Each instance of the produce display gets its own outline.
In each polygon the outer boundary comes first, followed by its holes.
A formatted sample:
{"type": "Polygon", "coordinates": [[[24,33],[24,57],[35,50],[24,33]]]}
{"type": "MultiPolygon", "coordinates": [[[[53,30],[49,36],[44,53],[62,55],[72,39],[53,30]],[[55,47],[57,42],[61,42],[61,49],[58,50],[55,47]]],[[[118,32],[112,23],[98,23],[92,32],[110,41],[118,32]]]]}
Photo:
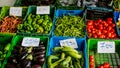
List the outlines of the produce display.
{"type": "Polygon", "coordinates": [[[36,33],[45,34],[49,34],[51,29],[52,29],[52,20],[49,15],[37,15],[29,14],[26,19],[22,24],[18,25],[18,32],[27,33],[36,33]]]}
{"type": "Polygon", "coordinates": [[[83,67],[84,63],[84,58],[82,52],[80,52],[68,46],[65,46],[61,47],[54,47],[53,50],[53,54],[49,56],[47,61],[48,67],[49,68],[83,68],[84,66],[83,67]]]}
{"type": "Polygon", "coordinates": [[[0,44],[0,68],[2,65],[3,61],[4,61],[7,54],[11,46],[11,43],[7,43],[6,45],[0,44]]]}
{"type": "Polygon", "coordinates": [[[22,44],[18,43],[20,44],[17,44],[17,47],[16,45],[13,51],[12,51],[11,55],[8,59],[8,61],[5,68],[42,68],[45,60],[46,47],[45,42],[40,42],[40,43],[38,47],[27,47],[19,46],[22,44]]]}
{"type": "Polygon", "coordinates": [[[115,23],[114,23],[112,18],[108,18],[104,20],[100,19],[94,20],[88,20],[87,23],[86,27],[88,36],[90,38],[102,38],[113,39],[117,38],[117,36],[115,28],[115,23]]]}
{"type": "Polygon", "coordinates": [[[15,16],[7,16],[4,18],[3,19],[0,26],[0,32],[5,32],[12,33],[16,33],[17,31],[17,27],[22,21],[23,20],[15,16]]]}
{"type": "Polygon", "coordinates": [[[57,18],[55,26],[54,34],[57,36],[70,36],[83,37],[85,36],[84,27],[85,29],[84,18],[85,17],[75,16],[65,16],[57,18]]]}

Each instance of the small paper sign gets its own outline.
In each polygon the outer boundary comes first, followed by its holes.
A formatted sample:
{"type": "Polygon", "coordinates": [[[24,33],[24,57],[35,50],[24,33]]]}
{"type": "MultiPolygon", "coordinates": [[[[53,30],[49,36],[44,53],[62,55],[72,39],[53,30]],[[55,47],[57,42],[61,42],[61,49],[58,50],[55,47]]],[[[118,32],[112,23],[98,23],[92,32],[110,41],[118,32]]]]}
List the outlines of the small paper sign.
{"type": "Polygon", "coordinates": [[[50,14],[50,6],[38,6],[37,9],[36,14],[50,14]]]}
{"type": "Polygon", "coordinates": [[[98,53],[115,53],[115,42],[105,41],[99,41],[98,44],[98,48],[97,49],[98,53]]]}
{"type": "Polygon", "coordinates": [[[22,16],[22,7],[10,7],[10,10],[9,15],[20,16],[22,16]]]}
{"type": "Polygon", "coordinates": [[[63,46],[69,46],[73,48],[78,48],[77,43],[75,38],[70,39],[60,40],[60,45],[63,46]]]}
{"type": "Polygon", "coordinates": [[[30,47],[30,46],[34,47],[39,46],[40,38],[34,38],[28,37],[24,37],[22,41],[22,46],[30,47]]]}

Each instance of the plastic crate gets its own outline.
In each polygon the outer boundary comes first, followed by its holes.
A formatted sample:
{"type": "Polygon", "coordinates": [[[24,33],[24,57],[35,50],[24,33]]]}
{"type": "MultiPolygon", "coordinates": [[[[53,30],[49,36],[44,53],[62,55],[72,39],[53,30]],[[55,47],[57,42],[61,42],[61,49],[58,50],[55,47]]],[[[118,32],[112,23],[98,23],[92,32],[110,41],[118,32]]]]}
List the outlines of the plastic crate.
{"type": "MultiPolygon", "coordinates": [[[[113,68],[113,67],[116,68],[118,67],[114,67],[120,65],[120,58],[119,60],[120,56],[120,49],[119,51],[120,48],[119,43],[120,45],[120,40],[119,39],[113,40],[99,39],[89,39],[88,42],[88,47],[87,45],[88,49],[87,51],[88,53],[88,64],[89,62],[89,55],[94,55],[95,64],[93,65],[97,66],[94,68],[98,68],[97,67],[105,62],[108,62],[112,67],[113,68]],[[97,45],[98,41],[105,41],[103,42],[108,41],[116,42],[115,43],[115,53],[110,53],[112,54],[108,53],[97,53],[97,45]],[[114,61],[114,59],[115,59],[115,60],[114,61]],[[117,60],[118,60],[118,61],[117,62],[117,60]]],[[[90,68],[89,66],[88,68],[90,68]]]]}
{"type": "MultiPolygon", "coordinates": [[[[87,58],[86,60],[87,56],[86,48],[87,50],[86,43],[86,39],[82,38],[76,38],[77,43],[78,47],[77,49],[76,47],[76,50],[81,51],[83,52],[84,60],[85,60],[84,63],[84,68],[88,68],[87,58]]],[[[62,40],[69,39],[68,37],[52,37],[50,40],[50,41],[47,53],[47,57],[51,55],[53,53],[52,50],[53,48],[58,46],[59,48],[60,46],[60,42],[58,41],[62,40]]],[[[47,68],[47,67],[46,66],[46,68],[47,68]]]]}
{"type": "MultiPolygon", "coordinates": [[[[114,19],[116,24],[117,24],[120,13],[119,11],[114,11],[114,19]]],[[[116,25],[118,34],[120,37],[120,28],[119,30],[118,25],[116,25]]]]}
{"type": "Polygon", "coordinates": [[[103,8],[104,10],[104,8],[108,9],[112,9],[113,7],[113,1],[111,0],[85,0],[84,3],[87,7],[99,8],[103,8]]]}
{"type": "MultiPolygon", "coordinates": [[[[41,35],[45,35],[45,36],[51,36],[52,29],[53,27],[51,29],[50,32],[48,34],[45,34],[45,33],[36,33],[36,32],[27,33],[27,32],[21,32],[21,31],[17,31],[17,33],[18,35],[24,35],[24,36],[33,36],[33,35],[38,35],[41,36],[41,35]]],[[[29,6],[28,11],[22,23],[24,23],[24,21],[26,21],[27,20],[27,17],[29,14],[38,15],[38,14],[36,14],[37,6],[29,6]]],[[[46,14],[50,16],[53,22],[53,17],[55,16],[53,14],[54,14],[54,6],[50,6],[50,14],[46,14]]],[[[45,14],[43,14],[43,17],[45,14]]],[[[40,14],[39,14],[40,15],[40,14]]]]}
{"type": "MultiPolygon", "coordinates": [[[[12,46],[12,42],[11,44],[13,37],[12,35],[0,35],[0,40],[1,38],[0,43],[0,48],[2,48],[3,51],[5,47],[5,46],[2,45],[8,45],[6,44],[10,43],[10,47],[8,51],[5,53],[3,54],[6,54],[5,58],[2,58],[5,60],[1,61],[0,62],[0,68],[2,68],[3,65],[4,67],[4,62],[8,56],[9,52],[10,49],[11,51],[12,46]]],[[[0,50],[1,50],[2,49],[0,49],[0,50]]]]}
{"type": "MultiPolygon", "coordinates": [[[[99,9],[91,8],[86,8],[88,9],[84,12],[86,12],[85,17],[85,21],[87,26],[87,21],[90,20],[96,20],[100,19],[105,20],[108,18],[112,18],[113,20],[114,25],[115,23],[115,27],[114,30],[115,28],[115,32],[118,36],[117,30],[117,28],[114,18],[114,13],[112,9],[111,10],[105,9],[101,9],[97,8],[99,9]]],[[[88,37],[88,32],[86,28],[87,33],[85,34],[87,34],[87,38],[94,38],[92,37],[88,37]]],[[[118,38],[118,37],[117,36],[117,38],[118,38]]]]}
{"type": "MultiPolygon", "coordinates": [[[[2,68],[6,68],[5,67],[8,62],[8,58],[12,55],[12,51],[14,50],[15,46],[20,46],[17,44],[21,43],[22,45],[22,41],[24,37],[38,38],[40,38],[40,41],[44,43],[45,43],[45,48],[46,46],[45,50],[46,49],[45,51],[49,50],[48,49],[49,38],[46,36],[15,36],[12,41],[12,45],[11,49],[8,53],[6,60],[5,60],[3,65],[2,68]]],[[[47,51],[45,54],[45,60],[46,60],[46,55],[47,51]]],[[[45,64],[44,63],[42,67],[44,68],[45,64]]],[[[45,62],[45,61],[44,61],[44,62],[45,62]]]]}
{"type": "MultiPolygon", "coordinates": [[[[83,17],[83,22],[84,20],[84,10],[66,10],[62,9],[58,9],[55,11],[53,23],[54,23],[52,34],[52,36],[57,36],[54,34],[54,30],[56,29],[55,23],[56,25],[57,18],[59,18],[65,16],[78,16],[83,17]]],[[[66,37],[78,37],[76,36],[63,36],[66,37]]],[[[84,31],[85,33],[85,29],[84,27],[84,31]]],[[[84,37],[85,38],[86,38],[85,34],[84,37]]],[[[61,36],[62,38],[62,35],[61,36]]]]}
{"type": "MultiPolygon", "coordinates": [[[[10,7],[9,6],[5,6],[1,8],[6,8],[8,8],[4,10],[2,9],[1,9],[1,13],[2,11],[5,12],[6,11],[5,15],[4,16],[4,17],[9,16],[10,16],[9,13],[10,7]]],[[[22,7],[22,16],[17,16],[19,19],[19,17],[23,19],[24,19],[25,16],[27,12],[27,7],[22,7]]],[[[16,35],[17,32],[13,33],[4,32],[0,32],[0,34],[7,34],[16,35]]]]}

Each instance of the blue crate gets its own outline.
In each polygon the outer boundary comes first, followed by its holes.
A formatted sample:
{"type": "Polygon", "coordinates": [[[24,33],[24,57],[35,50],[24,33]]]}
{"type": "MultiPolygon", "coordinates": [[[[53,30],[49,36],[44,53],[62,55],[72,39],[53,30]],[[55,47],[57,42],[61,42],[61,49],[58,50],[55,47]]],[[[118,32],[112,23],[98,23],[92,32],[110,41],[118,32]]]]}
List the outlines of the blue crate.
{"type": "MultiPolygon", "coordinates": [[[[88,63],[87,60],[88,62],[87,55],[87,49],[86,51],[87,47],[86,44],[87,46],[86,39],[84,38],[76,38],[77,43],[78,47],[76,50],[84,52],[83,53],[83,55],[85,60],[84,64],[84,68],[88,68],[88,63]]],[[[46,57],[47,55],[47,57],[51,55],[52,53],[52,49],[57,46],[61,46],[60,45],[59,41],[62,40],[69,38],[67,37],[52,37],[50,40],[49,46],[48,49],[46,57]]],[[[46,66],[46,68],[47,68],[47,67],[46,66]]]]}
{"type": "MultiPolygon", "coordinates": [[[[55,11],[53,23],[54,25],[52,31],[52,36],[56,36],[54,35],[55,25],[57,18],[64,16],[69,16],[76,15],[74,16],[80,15],[85,16],[84,13],[85,15],[84,10],[68,10],[62,9],[59,9],[55,10],[55,11]]],[[[71,37],[72,36],[68,36],[66,37],[71,37]]],[[[86,38],[85,34],[84,37],[85,38],[86,38]]],[[[85,28],[84,31],[86,32],[85,28]]],[[[62,37],[63,37],[63,36],[59,36],[62,37]]],[[[65,37],[67,36],[64,36],[65,37]]]]}
{"type": "Polygon", "coordinates": [[[117,32],[120,37],[120,31],[117,25],[118,20],[120,13],[119,11],[114,11],[114,20],[116,24],[117,32]]]}

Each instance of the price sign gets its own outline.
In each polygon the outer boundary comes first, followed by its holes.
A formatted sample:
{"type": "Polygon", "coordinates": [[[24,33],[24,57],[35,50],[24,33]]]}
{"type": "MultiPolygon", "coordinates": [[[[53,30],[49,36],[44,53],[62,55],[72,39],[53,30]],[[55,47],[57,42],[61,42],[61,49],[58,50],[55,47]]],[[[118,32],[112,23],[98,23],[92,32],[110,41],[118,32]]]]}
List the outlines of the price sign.
{"type": "Polygon", "coordinates": [[[9,15],[20,16],[22,16],[22,7],[10,7],[10,10],[9,15]]]}
{"type": "Polygon", "coordinates": [[[37,9],[36,14],[50,14],[50,6],[38,6],[37,9]]]}
{"type": "Polygon", "coordinates": [[[70,39],[60,40],[60,45],[63,46],[69,46],[73,48],[78,48],[77,43],[75,38],[70,39]]]}
{"type": "Polygon", "coordinates": [[[105,41],[99,41],[97,46],[99,47],[97,49],[98,53],[115,53],[115,42],[105,41]]]}
{"type": "Polygon", "coordinates": [[[34,38],[28,37],[24,37],[22,41],[22,46],[30,47],[30,46],[34,47],[39,46],[40,38],[34,38]]]}

